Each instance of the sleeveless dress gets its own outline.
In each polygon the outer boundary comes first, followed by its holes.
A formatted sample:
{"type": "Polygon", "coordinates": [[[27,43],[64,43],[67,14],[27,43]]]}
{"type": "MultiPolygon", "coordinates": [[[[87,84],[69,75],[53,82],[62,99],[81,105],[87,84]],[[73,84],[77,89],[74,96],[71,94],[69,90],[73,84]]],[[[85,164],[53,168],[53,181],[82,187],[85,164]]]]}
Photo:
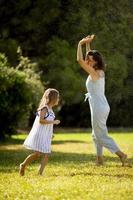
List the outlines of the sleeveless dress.
{"type": "Polygon", "coordinates": [[[86,99],[90,100],[89,101],[91,116],[92,134],[93,139],[96,149],[97,155],[101,156],[103,151],[103,147],[105,147],[111,151],[113,153],[114,153],[120,150],[112,138],[108,136],[108,132],[107,128],[106,123],[110,110],[110,108],[105,95],[105,77],[104,72],[103,72],[98,80],[92,80],[91,76],[89,75],[86,81],[86,86],[88,93],[84,94],[86,95],[86,99]]]}
{"type": "MultiPolygon", "coordinates": [[[[40,116],[40,112],[39,110],[36,114],[36,117],[33,124],[32,128],[23,145],[28,149],[35,150],[33,151],[38,151],[44,153],[51,153],[51,143],[53,132],[53,124],[42,124],[39,122],[40,116]]],[[[55,115],[52,109],[51,109],[47,106],[46,106],[48,111],[44,117],[47,120],[54,120],[55,116],[55,115]]]]}

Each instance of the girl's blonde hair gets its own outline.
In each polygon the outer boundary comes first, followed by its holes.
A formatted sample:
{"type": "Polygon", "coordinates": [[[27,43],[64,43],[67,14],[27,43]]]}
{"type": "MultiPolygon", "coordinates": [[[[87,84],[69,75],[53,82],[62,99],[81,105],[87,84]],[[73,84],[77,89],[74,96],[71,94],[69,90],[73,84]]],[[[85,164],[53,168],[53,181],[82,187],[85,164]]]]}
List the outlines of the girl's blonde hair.
{"type": "Polygon", "coordinates": [[[36,110],[41,110],[44,106],[52,102],[54,105],[56,103],[57,99],[59,96],[59,91],[53,88],[48,88],[50,89],[47,89],[44,93],[39,105],[38,109],[36,110]]]}

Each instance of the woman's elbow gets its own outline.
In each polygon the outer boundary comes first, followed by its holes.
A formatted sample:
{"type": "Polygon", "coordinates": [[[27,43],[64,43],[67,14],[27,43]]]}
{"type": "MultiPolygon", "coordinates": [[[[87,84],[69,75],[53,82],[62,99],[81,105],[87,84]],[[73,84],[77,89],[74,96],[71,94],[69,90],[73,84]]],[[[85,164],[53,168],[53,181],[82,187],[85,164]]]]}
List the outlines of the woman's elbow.
{"type": "Polygon", "coordinates": [[[79,59],[75,60],[79,63],[79,59]]]}
{"type": "Polygon", "coordinates": [[[77,56],[77,60],[76,58],[77,62],[80,62],[81,59],[77,56]]]}
{"type": "Polygon", "coordinates": [[[77,61],[80,65],[81,67],[82,61],[81,59],[77,59],[77,61]]]}
{"type": "Polygon", "coordinates": [[[77,58],[77,62],[80,63],[81,61],[81,59],[79,58],[77,58]]]}

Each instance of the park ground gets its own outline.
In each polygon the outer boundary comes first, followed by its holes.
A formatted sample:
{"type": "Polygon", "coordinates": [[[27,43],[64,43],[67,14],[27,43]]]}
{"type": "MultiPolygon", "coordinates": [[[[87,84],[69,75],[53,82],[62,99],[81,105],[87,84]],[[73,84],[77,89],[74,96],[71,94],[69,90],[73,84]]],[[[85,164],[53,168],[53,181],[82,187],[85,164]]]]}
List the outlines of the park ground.
{"type": "Polygon", "coordinates": [[[39,176],[37,173],[39,165],[39,160],[34,162],[28,166],[24,177],[20,177],[18,173],[19,165],[30,152],[30,151],[23,148],[22,144],[27,134],[21,134],[12,136],[12,138],[3,143],[0,143],[0,200],[8,199],[9,200],[133,200],[133,132],[114,132],[109,135],[113,137],[124,152],[128,154],[127,162],[125,167],[122,167],[118,158],[105,149],[104,152],[104,166],[98,167],[95,164],[95,156],[91,133],[56,133],[52,142],[52,153],[50,157],[49,162],[46,168],[43,176],[39,176]]]}

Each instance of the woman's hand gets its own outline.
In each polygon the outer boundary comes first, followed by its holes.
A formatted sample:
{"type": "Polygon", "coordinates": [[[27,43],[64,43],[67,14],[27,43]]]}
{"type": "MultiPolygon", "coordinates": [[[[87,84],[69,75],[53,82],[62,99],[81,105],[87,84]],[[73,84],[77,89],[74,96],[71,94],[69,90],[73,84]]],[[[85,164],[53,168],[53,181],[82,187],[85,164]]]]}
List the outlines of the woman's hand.
{"type": "Polygon", "coordinates": [[[80,41],[79,43],[82,44],[91,43],[95,36],[94,33],[93,35],[89,35],[81,40],[80,41]]]}

